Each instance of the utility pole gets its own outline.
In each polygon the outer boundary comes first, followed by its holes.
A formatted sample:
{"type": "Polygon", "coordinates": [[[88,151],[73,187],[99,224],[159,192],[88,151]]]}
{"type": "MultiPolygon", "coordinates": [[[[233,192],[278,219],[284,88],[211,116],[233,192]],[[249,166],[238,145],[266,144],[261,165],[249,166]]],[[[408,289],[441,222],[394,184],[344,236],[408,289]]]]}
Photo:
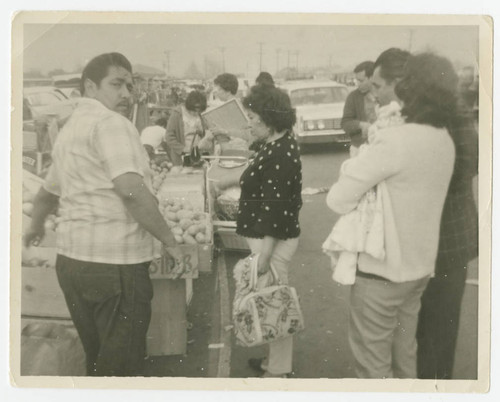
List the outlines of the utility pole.
{"type": "Polygon", "coordinates": [[[207,57],[208,56],[204,55],[204,75],[205,79],[208,79],[208,64],[207,57]]]}
{"type": "Polygon", "coordinates": [[[167,77],[170,76],[170,55],[171,51],[169,50],[165,50],[164,52],[166,59],[167,64],[167,68],[165,72],[167,77]]]}
{"type": "Polygon", "coordinates": [[[258,42],[259,46],[259,54],[260,58],[259,67],[259,72],[263,71],[262,70],[262,57],[263,53],[262,48],[264,43],[262,42],[258,42]]]}
{"type": "Polygon", "coordinates": [[[289,49],[287,52],[287,73],[286,75],[288,79],[290,75],[290,56],[291,52],[289,49]]]}
{"type": "Polygon", "coordinates": [[[280,73],[279,72],[279,58],[281,50],[282,49],[277,48],[276,51],[276,74],[280,73]]]}
{"type": "Polygon", "coordinates": [[[296,59],[296,69],[298,75],[299,72],[299,52],[298,49],[295,53],[296,59]]]}
{"type": "Polygon", "coordinates": [[[222,60],[222,71],[224,74],[225,70],[225,47],[219,47],[220,52],[221,50],[222,60]]]}
{"type": "Polygon", "coordinates": [[[411,54],[413,45],[413,40],[414,30],[412,29],[410,29],[409,40],[409,45],[408,50],[411,54]]]}

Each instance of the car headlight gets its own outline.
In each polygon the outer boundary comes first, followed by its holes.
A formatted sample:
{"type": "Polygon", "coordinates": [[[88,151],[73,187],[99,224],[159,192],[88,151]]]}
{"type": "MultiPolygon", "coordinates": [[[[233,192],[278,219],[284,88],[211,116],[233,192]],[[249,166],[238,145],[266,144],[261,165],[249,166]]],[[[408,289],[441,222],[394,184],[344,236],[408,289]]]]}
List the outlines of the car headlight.
{"type": "Polygon", "coordinates": [[[315,128],[315,122],[312,120],[310,120],[305,122],[305,129],[308,130],[314,130],[315,128]]]}
{"type": "Polygon", "coordinates": [[[319,120],[317,123],[317,127],[320,131],[321,130],[325,129],[325,122],[323,120],[319,120]]]}

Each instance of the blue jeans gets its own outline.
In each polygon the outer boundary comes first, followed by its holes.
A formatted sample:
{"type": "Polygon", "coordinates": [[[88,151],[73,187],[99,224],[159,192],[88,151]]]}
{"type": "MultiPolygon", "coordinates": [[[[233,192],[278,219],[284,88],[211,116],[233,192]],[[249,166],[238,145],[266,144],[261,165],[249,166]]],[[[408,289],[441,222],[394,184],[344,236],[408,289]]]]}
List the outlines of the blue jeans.
{"type": "Polygon", "coordinates": [[[80,337],[86,355],[87,365],[87,375],[96,376],[137,376],[142,374],[146,349],[146,336],[151,316],[151,302],[153,290],[148,270],[150,262],[127,265],[118,265],[88,262],[75,260],[58,254],[56,262],[56,268],[59,284],[64,294],[71,317],[80,337]]]}

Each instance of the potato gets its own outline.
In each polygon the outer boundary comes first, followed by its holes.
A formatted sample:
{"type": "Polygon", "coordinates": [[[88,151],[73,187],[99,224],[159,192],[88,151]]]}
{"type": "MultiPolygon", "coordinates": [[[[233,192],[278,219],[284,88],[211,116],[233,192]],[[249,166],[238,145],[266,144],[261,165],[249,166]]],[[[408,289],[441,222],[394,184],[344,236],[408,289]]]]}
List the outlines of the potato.
{"type": "Polygon", "coordinates": [[[177,235],[182,236],[183,234],[183,229],[181,227],[177,226],[172,228],[171,229],[172,233],[175,235],[177,235]]]}
{"type": "Polygon", "coordinates": [[[45,230],[49,230],[54,231],[56,226],[53,220],[47,220],[44,222],[44,226],[45,230]]]}
{"type": "Polygon", "coordinates": [[[184,242],[184,241],[183,237],[178,235],[174,235],[175,239],[178,244],[183,244],[184,242]]]}
{"type": "Polygon", "coordinates": [[[179,220],[187,219],[192,220],[193,218],[193,212],[183,209],[182,209],[177,212],[177,216],[179,220]]]}
{"type": "Polygon", "coordinates": [[[23,213],[29,216],[31,216],[31,215],[33,211],[33,203],[29,202],[24,202],[22,206],[23,213]]]}
{"type": "Polygon", "coordinates": [[[206,214],[202,212],[198,212],[193,215],[193,219],[195,219],[197,221],[202,221],[206,219],[206,214]]]}
{"type": "Polygon", "coordinates": [[[205,243],[206,241],[205,235],[204,234],[200,232],[195,235],[195,240],[199,243],[205,243]]]}
{"type": "Polygon", "coordinates": [[[177,217],[176,213],[167,211],[165,214],[166,221],[167,220],[176,222],[180,220],[177,217]]]}
{"type": "Polygon", "coordinates": [[[178,223],[167,219],[166,222],[168,227],[169,226],[171,228],[175,227],[177,224],[178,223]]]}
{"type": "Polygon", "coordinates": [[[183,238],[185,243],[188,244],[197,244],[197,242],[194,237],[186,233],[183,233],[185,234],[181,237],[183,238]]]}
{"type": "Polygon", "coordinates": [[[193,223],[193,221],[188,219],[183,219],[179,221],[179,226],[184,230],[188,229],[193,223]]]}
{"type": "Polygon", "coordinates": [[[198,227],[198,233],[206,234],[204,233],[206,233],[207,225],[204,223],[202,223],[197,225],[198,227]]]}
{"type": "Polygon", "coordinates": [[[190,226],[186,231],[189,235],[194,236],[199,232],[199,225],[195,224],[194,224],[190,226]]]}
{"type": "Polygon", "coordinates": [[[168,209],[172,212],[177,213],[181,208],[178,204],[174,204],[168,209]]]}

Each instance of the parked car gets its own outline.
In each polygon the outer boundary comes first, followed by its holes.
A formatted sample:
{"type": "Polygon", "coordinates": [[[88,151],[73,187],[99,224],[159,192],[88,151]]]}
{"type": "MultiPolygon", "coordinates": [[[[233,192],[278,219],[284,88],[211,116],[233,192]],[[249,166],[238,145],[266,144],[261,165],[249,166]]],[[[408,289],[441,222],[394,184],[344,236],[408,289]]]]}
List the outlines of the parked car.
{"type": "Polygon", "coordinates": [[[68,99],[73,100],[78,99],[76,98],[81,98],[81,94],[79,88],[67,87],[65,88],[58,88],[57,90],[63,93],[68,99]]]}
{"type": "Polygon", "coordinates": [[[333,81],[321,81],[307,80],[305,81],[295,81],[285,82],[279,87],[283,90],[290,96],[292,106],[296,108],[297,116],[297,122],[294,128],[296,139],[299,144],[339,142],[350,142],[349,136],[341,129],[341,122],[345,101],[349,92],[346,86],[333,81]]]}
{"type": "Polygon", "coordinates": [[[75,105],[74,99],[70,99],[60,90],[54,87],[49,86],[34,87],[24,88],[23,93],[23,120],[36,120],[45,116],[55,116],[59,122],[64,121],[69,117],[74,109],[75,105]]]}

